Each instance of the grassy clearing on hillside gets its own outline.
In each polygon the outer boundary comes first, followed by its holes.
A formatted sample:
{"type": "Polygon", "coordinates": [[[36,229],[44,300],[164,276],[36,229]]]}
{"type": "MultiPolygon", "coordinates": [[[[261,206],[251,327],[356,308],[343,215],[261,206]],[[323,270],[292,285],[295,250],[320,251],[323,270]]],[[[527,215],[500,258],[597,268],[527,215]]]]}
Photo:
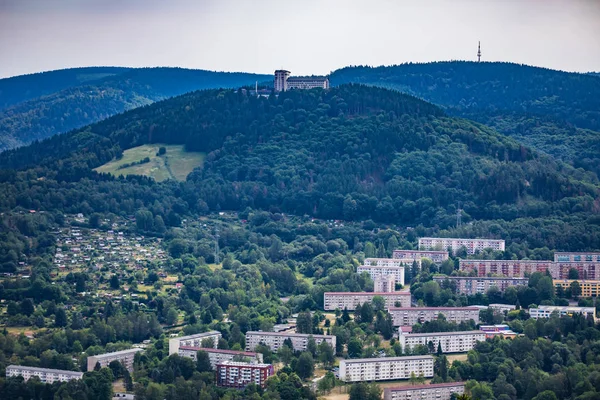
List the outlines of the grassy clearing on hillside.
{"type": "Polygon", "coordinates": [[[206,154],[197,152],[186,152],[183,145],[148,144],[125,150],[121,159],[117,160],[113,160],[95,169],[98,172],[109,173],[116,176],[129,175],[142,175],[154,178],[157,181],[163,181],[169,179],[175,179],[181,181],[185,180],[187,176],[194,168],[202,166],[206,154]],[[151,160],[146,163],[135,165],[120,169],[119,167],[125,164],[129,164],[138,162],[142,160],[147,157],[151,160]],[[166,154],[157,156],[160,147],[166,147],[166,154]]]}

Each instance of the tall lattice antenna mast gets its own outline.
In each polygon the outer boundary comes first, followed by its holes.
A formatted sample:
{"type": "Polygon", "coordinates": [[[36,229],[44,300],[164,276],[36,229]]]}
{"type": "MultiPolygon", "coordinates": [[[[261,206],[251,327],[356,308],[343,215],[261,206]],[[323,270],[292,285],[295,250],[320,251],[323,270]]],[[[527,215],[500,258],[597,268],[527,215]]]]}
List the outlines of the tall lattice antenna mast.
{"type": "Polygon", "coordinates": [[[478,62],[482,61],[481,60],[481,51],[480,42],[478,42],[478,53],[477,51],[478,62]]]}
{"type": "Polygon", "coordinates": [[[214,259],[215,264],[219,264],[220,263],[219,254],[220,250],[219,249],[219,230],[217,225],[215,228],[215,250],[214,259]]]}

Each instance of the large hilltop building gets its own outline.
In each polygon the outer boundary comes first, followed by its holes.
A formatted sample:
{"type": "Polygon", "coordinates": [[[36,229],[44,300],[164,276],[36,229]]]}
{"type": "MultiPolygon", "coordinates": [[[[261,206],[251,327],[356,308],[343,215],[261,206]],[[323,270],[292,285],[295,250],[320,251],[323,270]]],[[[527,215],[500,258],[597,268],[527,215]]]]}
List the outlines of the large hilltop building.
{"type": "Polygon", "coordinates": [[[276,92],[282,92],[293,89],[310,89],[317,88],[328,89],[330,86],[328,77],[324,76],[293,77],[290,76],[290,71],[284,70],[276,70],[274,76],[274,88],[276,92]]]}

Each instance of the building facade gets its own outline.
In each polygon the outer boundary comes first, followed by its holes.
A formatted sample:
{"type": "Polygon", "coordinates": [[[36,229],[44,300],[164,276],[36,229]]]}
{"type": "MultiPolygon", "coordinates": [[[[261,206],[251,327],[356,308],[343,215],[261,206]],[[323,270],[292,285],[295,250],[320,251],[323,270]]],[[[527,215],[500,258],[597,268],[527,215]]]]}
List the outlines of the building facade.
{"type": "Polygon", "coordinates": [[[290,71],[284,70],[276,70],[274,74],[274,87],[275,91],[279,92],[286,91],[287,89],[287,81],[290,75],[290,71]]]}
{"type": "Polygon", "coordinates": [[[272,332],[248,331],[246,334],[246,351],[254,351],[257,346],[262,343],[267,346],[273,351],[277,351],[284,343],[287,338],[291,341],[294,351],[305,351],[310,337],[314,339],[317,345],[324,341],[334,349],[336,345],[336,337],[332,335],[305,334],[282,332],[272,332]]]}
{"type": "Polygon", "coordinates": [[[51,384],[55,382],[65,382],[76,379],[80,379],[84,376],[82,372],[32,367],[15,365],[10,365],[6,367],[6,377],[13,377],[22,376],[25,382],[34,377],[38,377],[42,383],[51,384]]]}
{"type": "Polygon", "coordinates": [[[485,332],[479,331],[440,332],[426,333],[405,333],[400,329],[399,337],[399,341],[403,349],[406,348],[414,349],[418,345],[429,347],[431,342],[433,346],[433,351],[437,351],[439,343],[443,353],[447,353],[466,352],[474,348],[477,342],[481,341],[485,341],[485,332]]]}
{"type": "Polygon", "coordinates": [[[384,293],[388,293],[395,292],[395,288],[396,282],[395,276],[391,275],[384,275],[374,278],[374,292],[384,293]]]}
{"type": "Polygon", "coordinates": [[[453,394],[460,395],[465,393],[465,382],[452,382],[450,383],[426,384],[422,385],[400,386],[396,387],[384,388],[384,400],[450,400],[453,394]]]}
{"type": "Polygon", "coordinates": [[[203,351],[208,354],[212,368],[215,369],[217,364],[227,361],[241,361],[251,363],[263,363],[263,355],[260,353],[240,351],[209,348],[207,348],[180,346],[178,356],[190,358],[194,361],[197,361],[197,355],[198,351],[203,351]]]}
{"type": "Polygon", "coordinates": [[[392,317],[394,326],[412,326],[418,323],[423,323],[429,321],[437,320],[439,314],[443,314],[447,321],[458,323],[472,320],[476,323],[479,323],[479,309],[476,307],[391,307],[388,310],[392,317]]]}
{"type": "Polygon", "coordinates": [[[434,360],[433,356],[427,355],[421,356],[389,357],[379,358],[349,359],[340,361],[339,370],[339,379],[345,382],[379,381],[388,380],[409,379],[412,372],[416,376],[433,377],[433,368],[434,360]]]}
{"type": "Polygon", "coordinates": [[[396,282],[402,285],[405,283],[404,277],[405,271],[404,267],[400,266],[380,266],[365,265],[357,267],[357,273],[361,275],[364,271],[370,276],[373,281],[381,276],[385,276],[389,275],[394,276],[396,282]]]}
{"type": "Polygon", "coordinates": [[[518,277],[514,278],[510,277],[471,277],[449,276],[434,276],[434,281],[441,283],[447,280],[456,284],[457,292],[466,295],[474,295],[478,293],[485,294],[490,288],[495,286],[503,293],[508,287],[515,286],[527,286],[529,279],[518,277]]]}
{"type": "Polygon", "coordinates": [[[403,267],[412,265],[412,259],[408,265],[406,261],[400,259],[390,258],[365,258],[363,265],[368,266],[376,267],[374,266],[383,267],[403,267]]]}
{"type": "Polygon", "coordinates": [[[502,313],[511,311],[516,310],[516,306],[515,305],[503,304],[493,303],[495,304],[489,304],[488,308],[490,308],[494,311],[502,312],[502,313]]]}
{"type": "Polygon", "coordinates": [[[274,88],[276,92],[283,92],[289,90],[298,89],[303,90],[316,88],[329,89],[330,85],[328,77],[324,76],[291,77],[290,71],[284,70],[276,70],[274,74],[274,88]]]}
{"type": "Polygon", "coordinates": [[[538,306],[538,308],[533,308],[529,309],[529,313],[531,318],[535,319],[542,318],[550,318],[553,312],[557,312],[561,316],[572,316],[575,314],[581,314],[586,317],[593,317],[595,321],[595,307],[582,307],[560,306],[538,306]]]}
{"type": "Polygon", "coordinates": [[[425,250],[393,250],[393,258],[403,260],[411,264],[415,260],[420,260],[424,258],[430,259],[435,263],[440,263],[448,259],[449,255],[447,251],[425,250]]]}
{"type": "Polygon", "coordinates": [[[212,339],[213,343],[213,347],[216,349],[218,346],[218,342],[222,336],[220,332],[216,331],[210,331],[208,332],[200,333],[186,336],[173,338],[169,340],[169,355],[174,354],[178,354],[179,347],[183,346],[190,347],[202,347],[202,341],[206,339],[212,339]]]}
{"type": "Polygon", "coordinates": [[[266,384],[266,380],[273,375],[273,366],[270,364],[254,364],[241,362],[227,361],[216,364],[217,386],[241,389],[252,383],[264,388],[266,384]]]}
{"type": "Polygon", "coordinates": [[[588,281],[590,280],[575,280],[563,279],[561,280],[554,280],[553,282],[556,288],[562,288],[562,290],[570,289],[573,282],[578,282],[580,286],[581,290],[580,297],[597,297],[600,290],[600,281],[598,280],[588,281]]]}
{"type": "Polygon", "coordinates": [[[480,325],[479,330],[485,333],[486,338],[492,338],[496,336],[501,336],[505,338],[511,339],[517,336],[518,334],[512,331],[508,325],[502,324],[495,325],[480,325]]]}
{"type": "MultiPolygon", "coordinates": [[[[583,261],[581,262],[555,262],[553,267],[555,271],[552,275],[554,279],[568,279],[571,270],[576,270],[578,274],[578,279],[589,280],[600,280],[600,262],[591,262],[583,261]]],[[[577,256],[573,256],[575,259],[577,256]]]]}
{"type": "Polygon", "coordinates": [[[467,254],[474,254],[478,251],[481,251],[485,249],[490,249],[498,251],[505,251],[505,240],[489,239],[477,239],[455,238],[419,238],[418,247],[419,245],[419,250],[439,250],[439,251],[451,249],[454,254],[460,249],[464,247],[466,250],[467,254]]]}
{"type": "Polygon", "coordinates": [[[487,277],[491,275],[509,278],[523,278],[537,272],[544,273],[549,270],[553,277],[558,273],[553,269],[555,264],[551,261],[525,260],[465,260],[461,259],[459,266],[460,271],[468,272],[475,271],[478,277],[487,277]]]}
{"type": "Polygon", "coordinates": [[[559,263],[566,262],[600,262],[600,252],[556,252],[554,255],[554,261],[559,263]]]}
{"type": "Polygon", "coordinates": [[[351,310],[355,310],[358,305],[371,302],[374,296],[379,296],[384,299],[386,308],[395,307],[397,303],[402,307],[411,307],[411,294],[407,291],[400,292],[394,292],[390,293],[386,292],[324,292],[324,310],[331,311],[338,309],[342,310],[346,309],[351,310]]]}
{"type": "Polygon", "coordinates": [[[87,371],[93,371],[97,363],[100,363],[101,368],[108,367],[112,361],[118,361],[122,363],[129,372],[133,371],[133,364],[134,358],[136,353],[144,350],[136,347],[132,349],[125,350],[109,353],[107,353],[91,356],[87,358],[87,371]]]}

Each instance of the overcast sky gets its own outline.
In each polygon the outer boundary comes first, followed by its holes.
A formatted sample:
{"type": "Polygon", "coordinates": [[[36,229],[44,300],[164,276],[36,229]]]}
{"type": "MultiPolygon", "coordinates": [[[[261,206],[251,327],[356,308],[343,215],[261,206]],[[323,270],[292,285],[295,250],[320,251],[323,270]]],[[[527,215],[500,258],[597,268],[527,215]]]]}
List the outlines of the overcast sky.
{"type": "Polygon", "coordinates": [[[0,0],[0,77],[69,67],[103,65],[130,66],[174,66],[215,70],[272,73],[274,69],[285,68],[296,74],[324,74],[346,65],[383,65],[441,60],[475,60],[478,40],[482,42],[483,61],[509,61],[571,71],[600,71],[600,0],[301,0],[0,0]]]}

